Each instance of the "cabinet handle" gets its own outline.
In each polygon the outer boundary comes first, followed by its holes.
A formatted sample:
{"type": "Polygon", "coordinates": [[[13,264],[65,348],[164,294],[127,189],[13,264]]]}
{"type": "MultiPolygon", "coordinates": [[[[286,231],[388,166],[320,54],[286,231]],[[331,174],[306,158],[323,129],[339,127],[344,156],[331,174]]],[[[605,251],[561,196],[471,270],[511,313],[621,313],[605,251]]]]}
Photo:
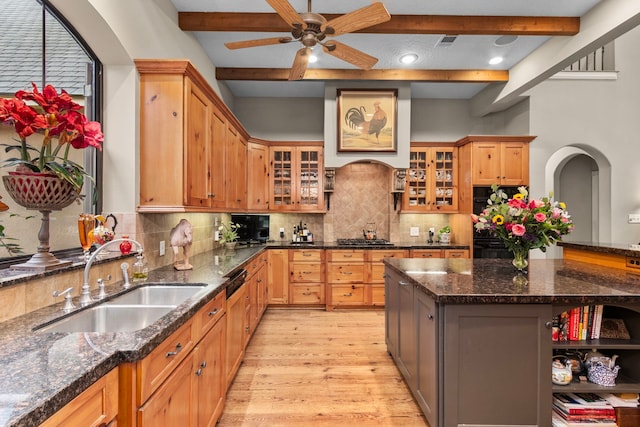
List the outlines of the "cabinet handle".
{"type": "Polygon", "coordinates": [[[182,349],[182,345],[179,343],[177,343],[175,347],[175,351],[169,352],[166,353],[166,358],[171,357],[177,355],[182,349]]]}
{"type": "Polygon", "coordinates": [[[349,258],[353,257],[353,254],[343,254],[344,259],[345,258],[349,258]]]}
{"type": "Polygon", "coordinates": [[[552,329],[552,323],[551,321],[547,321],[546,323],[545,321],[545,327],[548,329],[552,329]]]}
{"type": "Polygon", "coordinates": [[[245,328],[245,332],[248,333],[249,333],[249,326],[246,326],[245,328]]]}
{"type": "Polygon", "coordinates": [[[428,314],[427,318],[430,320],[434,320],[434,316],[432,314],[428,314]]]}
{"type": "Polygon", "coordinates": [[[306,257],[309,257],[313,255],[311,253],[303,252],[303,253],[302,255],[306,257]]]}
{"type": "Polygon", "coordinates": [[[212,311],[208,312],[208,316],[212,316],[218,313],[218,308],[214,308],[212,311]]]}
{"type": "Polygon", "coordinates": [[[305,296],[310,296],[311,294],[311,292],[303,292],[302,295],[305,296]]]}
{"type": "Polygon", "coordinates": [[[213,193],[208,193],[208,197],[210,198],[214,198],[215,196],[215,194],[213,193]]]}
{"type": "Polygon", "coordinates": [[[404,286],[408,285],[408,282],[401,280],[398,282],[400,286],[404,286]]]}
{"type": "Polygon", "coordinates": [[[342,295],[346,297],[350,297],[354,294],[350,293],[347,293],[349,294],[344,294],[342,295]]]}
{"type": "Polygon", "coordinates": [[[207,364],[206,365],[206,361],[203,361],[200,365],[199,369],[194,373],[198,376],[201,376],[202,374],[202,369],[206,368],[207,364]]]}
{"type": "Polygon", "coordinates": [[[313,273],[310,271],[305,271],[301,273],[308,275],[313,273]]]}
{"type": "Polygon", "coordinates": [[[351,275],[354,273],[347,271],[341,272],[343,275],[351,275]]]}

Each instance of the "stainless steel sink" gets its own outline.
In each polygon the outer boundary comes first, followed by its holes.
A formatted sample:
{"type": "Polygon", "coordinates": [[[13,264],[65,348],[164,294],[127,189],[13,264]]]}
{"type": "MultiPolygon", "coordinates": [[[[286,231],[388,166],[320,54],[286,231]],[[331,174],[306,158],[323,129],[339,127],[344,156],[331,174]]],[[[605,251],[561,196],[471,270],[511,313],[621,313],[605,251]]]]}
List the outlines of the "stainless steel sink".
{"type": "Polygon", "coordinates": [[[186,286],[174,285],[150,285],[134,289],[109,301],[105,302],[105,305],[120,305],[127,304],[150,305],[178,305],[180,304],[204,289],[205,285],[199,286],[190,285],[186,286]]]}
{"type": "Polygon", "coordinates": [[[40,332],[98,332],[102,333],[111,332],[127,332],[140,330],[150,325],[163,316],[173,310],[177,306],[173,305],[110,305],[105,304],[86,309],[78,312],[44,327],[35,329],[40,332]]]}

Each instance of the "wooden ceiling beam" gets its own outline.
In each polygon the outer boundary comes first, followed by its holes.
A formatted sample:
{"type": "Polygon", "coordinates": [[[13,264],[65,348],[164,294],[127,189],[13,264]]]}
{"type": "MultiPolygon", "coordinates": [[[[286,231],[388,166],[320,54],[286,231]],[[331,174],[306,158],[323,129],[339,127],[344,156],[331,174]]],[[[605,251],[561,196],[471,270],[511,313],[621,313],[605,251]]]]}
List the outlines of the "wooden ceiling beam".
{"type": "MultiPolygon", "coordinates": [[[[580,17],[516,16],[471,16],[437,15],[392,15],[390,21],[360,30],[359,33],[398,34],[440,34],[463,35],[522,35],[571,36],[577,34],[580,29],[580,17]]],[[[199,12],[179,12],[179,27],[184,31],[264,32],[290,32],[290,28],[276,13],[199,12]]],[[[329,21],[342,15],[338,14],[322,14],[329,21]]]]}
{"type": "MultiPolygon", "coordinates": [[[[507,70],[416,70],[394,69],[373,70],[343,69],[307,69],[303,81],[354,80],[402,81],[423,82],[474,83],[484,83],[507,82],[510,74],[507,70]]],[[[291,70],[287,68],[233,68],[217,67],[216,72],[216,80],[281,81],[287,81],[291,70]]]]}

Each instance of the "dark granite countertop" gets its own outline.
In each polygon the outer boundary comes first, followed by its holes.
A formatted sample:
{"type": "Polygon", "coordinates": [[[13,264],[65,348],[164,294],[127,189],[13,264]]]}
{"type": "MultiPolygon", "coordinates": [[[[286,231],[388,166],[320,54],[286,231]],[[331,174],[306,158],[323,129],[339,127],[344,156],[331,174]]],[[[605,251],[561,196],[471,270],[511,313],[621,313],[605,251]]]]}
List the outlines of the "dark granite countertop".
{"type": "Polygon", "coordinates": [[[559,241],[558,246],[588,251],[635,257],[640,257],[640,244],[626,244],[614,243],[592,242],[569,242],[559,241]]]}
{"type": "Polygon", "coordinates": [[[330,249],[463,249],[461,250],[470,249],[469,245],[461,245],[454,243],[447,244],[443,243],[410,242],[393,242],[388,245],[374,245],[370,244],[354,245],[340,245],[336,242],[319,242],[305,243],[307,242],[296,243],[288,241],[283,242],[275,241],[267,243],[267,247],[272,248],[295,249],[301,248],[330,249]]]}
{"type": "MultiPolygon", "coordinates": [[[[0,358],[3,362],[0,377],[0,426],[36,426],[61,408],[98,379],[123,362],[137,361],[149,354],[153,349],[189,319],[204,305],[225,288],[228,275],[265,248],[265,246],[254,246],[231,251],[222,249],[190,257],[193,270],[177,271],[169,266],[151,271],[145,285],[156,283],[205,284],[207,289],[198,297],[190,298],[171,312],[143,330],[132,332],[106,333],[49,333],[33,331],[34,327],[63,316],[62,303],[47,307],[5,322],[0,323],[0,358]]],[[[106,287],[108,298],[117,293],[122,293],[121,282],[106,287]]],[[[79,306],[75,297],[74,303],[79,306]]]]}
{"type": "Polygon", "coordinates": [[[384,260],[387,267],[398,272],[421,290],[442,304],[497,304],[506,303],[529,304],[577,304],[640,303],[640,276],[590,264],[573,261],[532,259],[529,263],[528,272],[523,275],[517,274],[509,259],[439,259],[395,258],[384,260]]]}

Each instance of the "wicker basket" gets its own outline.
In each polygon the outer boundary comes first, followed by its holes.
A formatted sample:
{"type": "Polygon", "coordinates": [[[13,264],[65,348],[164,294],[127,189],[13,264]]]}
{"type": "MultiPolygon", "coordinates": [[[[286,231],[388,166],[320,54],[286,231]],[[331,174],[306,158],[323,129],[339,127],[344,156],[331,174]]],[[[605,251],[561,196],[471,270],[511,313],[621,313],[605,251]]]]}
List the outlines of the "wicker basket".
{"type": "Polygon", "coordinates": [[[9,175],[3,176],[3,182],[5,187],[9,194],[16,203],[28,209],[39,210],[60,210],[70,205],[75,200],[79,198],[79,194],[71,183],[53,174],[39,173],[9,172],[9,175]]]}

